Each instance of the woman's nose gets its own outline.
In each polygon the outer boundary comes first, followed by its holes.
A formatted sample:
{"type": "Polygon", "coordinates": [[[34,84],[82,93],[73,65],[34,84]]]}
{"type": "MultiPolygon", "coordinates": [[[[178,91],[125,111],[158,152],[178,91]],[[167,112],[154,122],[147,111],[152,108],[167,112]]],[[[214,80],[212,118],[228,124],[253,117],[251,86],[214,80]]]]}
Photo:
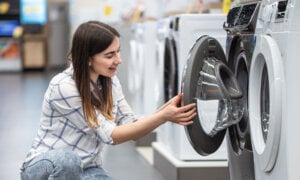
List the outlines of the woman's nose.
{"type": "Polygon", "coordinates": [[[116,55],[115,64],[121,64],[122,63],[122,59],[120,53],[119,53],[116,55]]]}

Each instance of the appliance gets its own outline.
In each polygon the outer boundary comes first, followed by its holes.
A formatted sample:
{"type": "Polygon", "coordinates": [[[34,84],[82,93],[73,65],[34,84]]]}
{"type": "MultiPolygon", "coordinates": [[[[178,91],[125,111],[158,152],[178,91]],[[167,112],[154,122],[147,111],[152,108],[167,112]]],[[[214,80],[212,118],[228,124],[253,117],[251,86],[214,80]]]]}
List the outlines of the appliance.
{"type": "Polygon", "coordinates": [[[69,6],[68,2],[55,2],[53,3],[48,3],[48,10],[49,14],[48,25],[49,32],[48,35],[48,59],[48,66],[52,68],[63,67],[65,66],[65,61],[62,60],[66,58],[68,53],[70,40],[69,36],[65,34],[70,34],[70,29],[68,20],[69,16],[69,6]]]}
{"type": "MultiPolygon", "coordinates": [[[[182,14],[180,15],[170,17],[171,21],[170,25],[171,29],[169,34],[165,42],[165,47],[164,78],[164,91],[165,101],[168,101],[172,97],[178,94],[181,86],[181,75],[190,50],[198,38],[206,34],[216,37],[222,44],[225,49],[226,33],[221,27],[227,16],[220,14],[182,14]]],[[[178,160],[227,160],[226,144],[224,143],[218,151],[209,156],[199,156],[190,144],[188,139],[186,136],[184,127],[173,123],[165,123],[162,127],[169,129],[164,132],[169,134],[165,135],[165,137],[169,138],[164,144],[167,150],[173,154],[178,160]]]]}
{"type": "Polygon", "coordinates": [[[128,67],[131,69],[134,67],[133,71],[130,77],[134,80],[131,82],[136,84],[129,84],[132,90],[133,96],[136,96],[134,102],[135,100],[135,107],[138,111],[138,115],[142,116],[151,114],[155,111],[157,107],[156,96],[155,88],[153,88],[157,86],[156,70],[157,68],[155,58],[155,41],[154,41],[156,34],[155,35],[156,25],[156,21],[147,21],[140,23],[136,23],[135,26],[134,40],[131,44],[133,48],[132,49],[132,64],[128,67]],[[136,93],[139,91],[138,96],[136,93]]]}
{"type": "Polygon", "coordinates": [[[300,41],[300,5],[294,0],[273,0],[269,1],[263,1],[261,7],[257,23],[257,30],[256,34],[257,44],[254,51],[251,66],[249,82],[249,112],[254,159],[255,171],[256,180],[278,180],[285,179],[287,180],[300,179],[299,163],[300,155],[300,146],[298,142],[298,134],[300,123],[298,120],[299,112],[298,107],[300,99],[299,93],[300,87],[298,80],[300,73],[298,69],[300,65],[298,58],[298,48],[297,46],[300,41]]]}
{"type": "Polygon", "coordinates": [[[0,4],[0,72],[5,72],[18,71],[22,70],[22,62],[21,58],[22,50],[21,41],[19,38],[22,33],[22,29],[20,27],[20,20],[19,22],[20,17],[19,10],[20,12],[19,0],[11,0],[9,1],[1,1],[0,4]]]}
{"type": "Polygon", "coordinates": [[[25,32],[32,33],[38,33],[42,32],[43,28],[47,23],[47,1],[45,0],[20,0],[20,21],[22,25],[25,32]]]}
{"type": "Polygon", "coordinates": [[[142,80],[144,65],[143,59],[141,57],[143,53],[143,49],[144,50],[140,44],[140,40],[143,35],[141,27],[140,29],[141,24],[140,23],[136,23],[132,25],[131,32],[132,37],[129,43],[130,45],[130,56],[128,64],[128,84],[129,96],[128,100],[130,105],[131,105],[133,110],[136,114],[137,116],[141,116],[144,112],[140,102],[143,97],[143,85],[142,80]]]}
{"type": "Polygon", "coordinates": [[[20,2],[21,12],[20,10],[21,16],[20,14],[21,20],[20,18],[21,24],[34,24],[45,25],[47,22],[47,1],[45,0],[21,0],[20,2]]]}
{"type": "Polygon", "coordinates": [[[15,20],[0,20],[0,37],[13,37],[17,28],[20,26],[19,22],[16,18],[15,20]]]}
{"type": "Polygon", "coordinates": [[[186,127],[186,133],[194,149],[200,154],[205,156],[213,153],[219,149],[226,134],[230,180],[255,179],[253,158],[248,108],[248,93],[250,65],[256,41],[254,36],[258,11],[260,6],[260,2],[244,2],[230,9],[223,27],[227,31],[226,50],[226,54],[223,50],[221,43],[213,36],[201,36],[197,41],[190,52],[184,71],[182,81],[182,92],[184,93],[183,104],[188,104],[194,101],[197,105],[197,116],[193,119],[194,123],[186,127]],[[212,107],[208,110],[215,112],[210,116],[205,115],[207,105],[212,107]]]}
{"type": "Polygon", "coordinates": [[[19,40],[11,38],[0,38],[0,72],[8,72],[19,71],[22,69],[21,52],[21,44],[19,40]]]}
{"type": "Polygon", "coordinates": [[[155,47],[156,43],[155,38],[156,40],[156,33],[155,35],[156,29],[157,21],[144,21],[142,24],[142,29],[143,37],[139,40],[141,40],[141,44],[143,49],[143,53],[141,57],[143,62],[144,62],[144,67],[143,72],[144,70],[143,82],[144,88],[143,99],[144,111],[144,115],[149,115],[156,111],[157,107],[157,87],[158,83],[157,79],[160,78],[156,75],[158,75],[157,70],[158,69],[160,64],[156,63],[155,51],[156,51],[155,47]]]}
{"type": "MultiPolygon", "coordinates": [[[[156,104],[158,108],[164,104],[165,103],[164,82],[164,62],[165,56],[169,51],[167,50],[168,44],[168,35],[169,37],[171,31],[170,26],[171,19],[169,18],[165,18],[157,21],[156,30],[156,56],[155,61],[156,67],[156,71],[155,75],[157,76],[156,79],[155,87],[154,87],[156,104]]],[[[170,137],[169,138],[170,133],[168,132],[170,128],[169,129],[170,123],[168,122],[164,124],[157,128],[156,133],[156,141],[162,144],[168,144],[170,137]]]]}
{"type": "Polygon", "coordinates": [[[164,62],[166,51],[167,42],[166,42],[171,31],[170,26],[171,19],[169,18],[165,18],[157,21],[156,28],[156,41],[155,48],[156,46],[156,51],[155,56],[156,54],[155,62],[157,77],[158,84],[157,82],[154,87],[155,91],[155,99],[157,103],[157,107],[159,107],[164,104],[165,101],[164,96],[164,62]]]}

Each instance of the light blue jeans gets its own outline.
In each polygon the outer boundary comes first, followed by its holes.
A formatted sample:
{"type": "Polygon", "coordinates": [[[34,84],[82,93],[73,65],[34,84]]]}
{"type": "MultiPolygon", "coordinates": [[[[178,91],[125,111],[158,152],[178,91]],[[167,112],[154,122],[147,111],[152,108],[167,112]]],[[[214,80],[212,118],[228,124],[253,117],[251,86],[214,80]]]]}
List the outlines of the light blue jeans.
{"type": "Polygon", "coordinates": [[[113,180],[102,168],[94,167],[83,169],[81,166],[81,159],[77,154],[72,151],[68,150],[51,150],[38,156],[29,162],[24,164],[21,170],[21,180],[113,180]]]}

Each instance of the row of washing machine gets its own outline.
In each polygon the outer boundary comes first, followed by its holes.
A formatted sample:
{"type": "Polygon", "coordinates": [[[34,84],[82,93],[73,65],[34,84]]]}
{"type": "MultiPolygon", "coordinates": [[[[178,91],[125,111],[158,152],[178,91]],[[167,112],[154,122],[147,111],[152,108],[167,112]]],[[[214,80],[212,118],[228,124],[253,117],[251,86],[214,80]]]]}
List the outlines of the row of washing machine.
{"type": "Polygon", "coordinates": [[[178,15],[164,19],[158,22],[145,22],[140,24],[136,31],[135,42],[131,43],[132,47],[140,45],[140,50],[132,50],[133,67],[137,68],[132,77],[131,91],[137,93],[136,106],[140,114],[148,114],[180,92],[184,93],[183,105],[193,102],[197,103],[197,114],[192,125],[185,127],[167,123],[157,129],[157,140],[179,160],[195,161],[210,160],[229,160],[230,179],[234,180],[251,179],[265,180],[300,179],[300,173],[297,168],[300,164],[300,146],[297,142],[297,132],[300,126],[298,119],[297,106],[300,101],[300,84],[296,81],[300,74],[300,62],[297,58],[297,45],[300,41],[300,6],[296,0],[265,0],[258,1],[245,2],[232,7],[228,15],[208,14],[200,14],[196,15],[186,14],[178,15]],[[142,98],[145,102],[143,107],[139,106],[142,98]]]}

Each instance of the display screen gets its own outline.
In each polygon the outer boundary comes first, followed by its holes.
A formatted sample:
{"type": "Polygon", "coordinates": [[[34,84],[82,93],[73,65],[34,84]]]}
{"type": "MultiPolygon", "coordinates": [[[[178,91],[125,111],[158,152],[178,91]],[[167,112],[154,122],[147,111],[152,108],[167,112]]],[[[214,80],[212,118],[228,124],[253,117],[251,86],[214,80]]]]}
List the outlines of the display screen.
{"type": "Polygon", "coordinates": [[[0,62],[7,61],[11,61],[18,60],[19,62],[21,55],[21,46],[19,41],[12,39],[7,39],[4,38],[0,39],[0,62]]]}
{"type": "Polygon", "coordinates": [[[19,8],[19,4],[20,4],[19,0],[1,0],[0,3],[0,14],[3,15],[18,15],[20,10],[19,8]]]}
{"type": "Polygon", "coordinates": [[[9,37],[13,36],[15,29],[19,26],[19,22],[16,20],[0,20],[0,37],[9,37]]]}
{"type": "Polygon", "coordinates": [[[43,25],[47,23],[47,1],[45,0],[21,0],[21,24],[36,24],[43,25]]]}

